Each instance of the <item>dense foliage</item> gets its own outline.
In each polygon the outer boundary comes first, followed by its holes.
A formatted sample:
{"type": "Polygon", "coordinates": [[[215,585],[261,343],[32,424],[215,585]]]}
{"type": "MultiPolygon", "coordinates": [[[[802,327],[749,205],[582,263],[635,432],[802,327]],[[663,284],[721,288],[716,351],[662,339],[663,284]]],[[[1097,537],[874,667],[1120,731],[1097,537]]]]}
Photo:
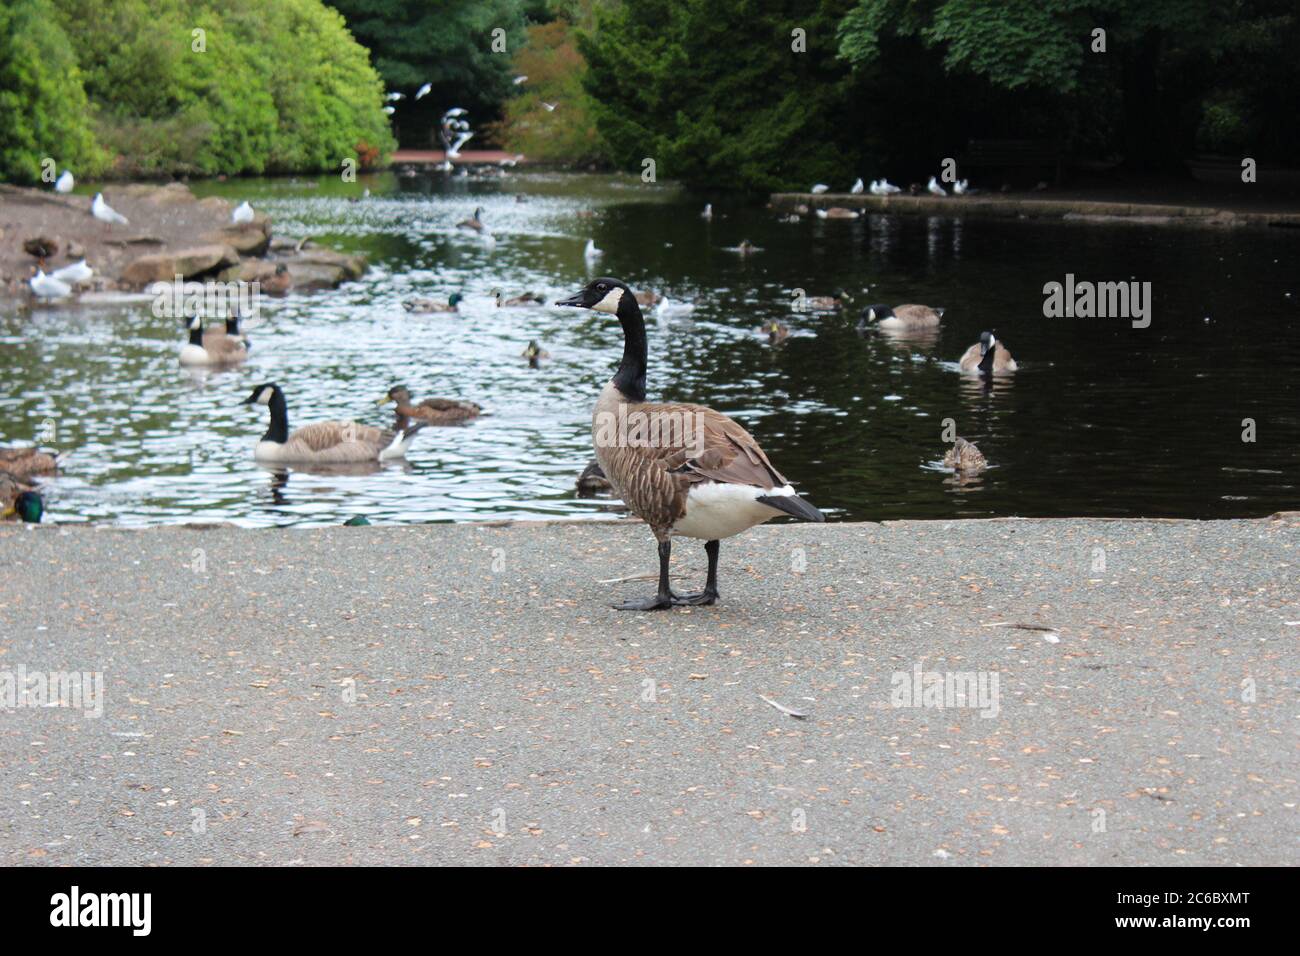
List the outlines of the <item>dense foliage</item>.
{"type": "Polygon", "coordinates": [[[53,8],[49,0],[9,0],[0,6],[0,177],[24,183],[40,181],[43,160],[51,158],[59,171],[69,167],[92,173],[103,165],[104,157],[96,147],[87,116],[87,104],[78,67],[67,38],[53,16],[53,8]]]}
{"type": "MultiPolygon", "coordinates": [[[[339,169],[344,160],[389,152],[394,145],[382,107],[382,86],[365,50],[352,39],[341,16],[317,0],[213,0],[61,0],[48,6],[39,26],[28,25],[23,37],[57,33],[44,56],[23,55],[15,60],[19,69],[57,71],[63,85],[34,90],[0,109],[0,126],[10,112],[59,115],[67,104],[76,104],[83,126],[88,115],[95,139],[114,157],[114,171],[121,175],[177,173],[226,174],[339,169]]],[[[22,167],[6,160],[0,176],[22,178],[22,167]]],[[[93,161],[67,162],[79,173],[93,172],[93,161]]],[[[61,151],[72,152],[76,137],[58,136],[61,151]]],[[[79,156],[87,152],[83,135],[79,156]]]]}

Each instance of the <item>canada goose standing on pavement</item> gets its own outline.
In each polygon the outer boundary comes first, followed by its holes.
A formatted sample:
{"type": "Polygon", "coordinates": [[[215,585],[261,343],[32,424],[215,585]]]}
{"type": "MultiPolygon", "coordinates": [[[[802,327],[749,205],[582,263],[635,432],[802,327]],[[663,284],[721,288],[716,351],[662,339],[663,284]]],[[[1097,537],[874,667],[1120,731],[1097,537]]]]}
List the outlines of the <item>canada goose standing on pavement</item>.
{"type": "Polygon", "coordinates": [[[989,330],[981,333],[979,342],[969,347],[959,361],[961,371],[988,374],[1014,372],[1019,367],[1005,347],[989,330]]]}
{"type": "Polygon", "coordinates": [[[268,463],[327,464],[389,460],[403,458],[415,435],[427,425],[423,421],[401,431],[379,428],[350,421],[322,421],[303,426],[289,433],[287,406],[283,392],[275,382],[256,386],[242,404],[260,404],[269,407],[270,423],[267,431],[254,447],[255,460],[268,463]]]}
{"type": "Polygon", "coordinates": [[[717,580],[719,541],[785,513],[806,521],[825,521],[821,512],[798,496],[746,430],[727,416],[701,405],[647,403],[645,387],[647,348],[644,318],[628,285],[615,278],[596,278],[580,292],[555,304],[585,308],[617,316],[624,333],[624,351],[618,370],[599,395],[593,414],[593,442],[601,469],[632,512],[646,521],[658,541],[659,577],[657,595],[642,601],[630,601],[614,606],[624,610],[656,610],[683,604],[713,604],[719,596],[717,580]],[[706,588],[697,594],[677,595],[670,589],[669,566],[672,535],[703,539],[708,560],[706,588]],[[643,441],[647,428],[656,441],[643,441]],[[627,425],[630,434],[618,434],[627,425]]]}
{"type": "Polygon", "coordinates": [[[864,327],[873,325],[881,329],[894,330],[914,330],[938,327],[945,310],[917,304],[907,304],[891,307],[877,304],[868,306],[861,312],[859,326],[864,327]]]}

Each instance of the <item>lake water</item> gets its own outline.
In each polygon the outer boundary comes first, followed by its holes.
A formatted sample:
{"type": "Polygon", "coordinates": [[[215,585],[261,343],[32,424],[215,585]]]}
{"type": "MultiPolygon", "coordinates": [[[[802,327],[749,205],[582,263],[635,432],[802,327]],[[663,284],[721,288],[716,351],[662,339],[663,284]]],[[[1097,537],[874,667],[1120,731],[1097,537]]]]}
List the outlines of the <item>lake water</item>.
{"type": "Polygon", "coordinates": [[[380,175],[360,182],[257,180],[195,186],[195,192],[247,199],[274,219],[276,230],[370,256],[367,277],[333,292],[289,296],[266,305],[249,362],[232,371],[191,376],[176,364],[182,334],[147,305],[0,311],[5,380],[0,392],[0,443],[30,441],[47,419],[58,427],[56,446],[73,453],[63,475],[45,486],[49,520],[142,525],[218,519],[249,526],[331,524],[362,514],[376,524],[511,518],[607,517],[609,503],[575,498],[573,481],[590,457],[590,404],[621,354],[621,332],[611,317],[566,308],[496,309],[490,290],[569,295],[589,278],[582,247],[590,237],[605,253],[596,270],[695,307],[650,319],[650,395],[708,404],[737,418],[756,435],[776,465],[833,520],[1066,515],[1223,517],[1264,515],[1300,504],[1300,235],[897,216],[786,224],[768,210],[716,201],[713,222],[699,219],[700,200],[630,178],[521,172],[496,181],[380,175]],[[466,427],[426,429],[405,464],[358,475],[271,474],[252,463],[252,446],[266,427],[265,409],[239,405],[254,384],[272,379],[287,392],[291,425],[340,416],[381,425],[392,416],[373,401],[398,382],[417,395],[472,399],[491,413],[466,427]],[[847,315],[792,312],[793,289],[824,296],[842,285],[862,304],[920,302],[947,308],[933,341],[901,341],[855,331],[856,307],[847,315]],[[1152,282],[1151,327],[1137,330],[1127,319],[1043,318],[1043,284],[1078,279],[1152,282]],[[983,329],[995,329],[1022,369],[990,386],[957,372],[955,362],[983,329]],[[959,435],[977,443],[992,466],[979,478],[958,483],[939,467],[949,417],[959,435]],[[463,293],[460,315],[407,315],[403,298],[463,293]],[[492,245],[453,228],[478,205],[496,237],[492,245]],[[773,317],[791,327],[791,338],[775,348],[754,330],[773,317]],[[535,338],[551,356],[531,370],[519,353],[535,338]],[[764,250],[747,258],[727,250],[747,237],[764,250]],[[1255,442],[1242,441],[1245,418],[1254,420],[1255,442]],[[372,198],[349,203],[367,185],[372,198]]]}

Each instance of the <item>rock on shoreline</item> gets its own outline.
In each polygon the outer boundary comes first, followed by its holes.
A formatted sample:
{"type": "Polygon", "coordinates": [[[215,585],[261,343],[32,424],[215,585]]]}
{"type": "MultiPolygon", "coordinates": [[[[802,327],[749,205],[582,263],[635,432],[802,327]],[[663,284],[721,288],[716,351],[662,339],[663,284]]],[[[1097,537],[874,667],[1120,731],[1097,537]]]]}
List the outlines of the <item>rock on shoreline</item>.
{"type": "Polygon", "coordinates": [[[315,247],[309,242],[273,236],[270,218],[259,212],[251,223],[231,223],[231,203],[219,197],[198,198],[181,182],[164,185],[136,184],[112,187],[105,194],[106,201],[129,220],[129,225],[108,226],[90,216],[91,197],[0,184],[0,297],[23,300],[29,297],[27,281],[39,261],[24,248],[45,239],[57,250],[45,263],[47,273],[84,257],[96,274],[83,288],[90,291],[138,292],[159,281],[172,282],[178,274],[188,281],[268,281],[283,263],[296,292],[332,288],[362,275],[367,267],[364,258],[315,247]]]}

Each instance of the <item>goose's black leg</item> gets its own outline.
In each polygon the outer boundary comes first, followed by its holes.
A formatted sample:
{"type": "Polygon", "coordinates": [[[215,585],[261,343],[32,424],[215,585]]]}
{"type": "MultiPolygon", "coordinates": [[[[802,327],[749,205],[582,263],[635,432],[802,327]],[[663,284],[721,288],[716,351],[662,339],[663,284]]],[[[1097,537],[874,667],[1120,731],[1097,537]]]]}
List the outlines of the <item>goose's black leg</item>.
{"type": "Polygon", "coordinates": [[[708,559],[708,569],[706,583],[704,590],[700,592],[681,595],[674,598],[674,604],[683,605],[710,605],[716,602],[719,596],[717,581],[717,573],[719,554],[719,540],[711,540],[706,542],[705,548],[708,559]]]}
{"type": "Polygon", "coordinates": [[[669,563],[671,548],[671,542],[666,540],[659,543],[658,549],[660,565],[659,584],[656,596],[640,601],[629,601],[614,605],[614,609],[625,610],[639,610],[643,611],[669,608],[673,606],[675,596],[669,587],[669,563]]]}

